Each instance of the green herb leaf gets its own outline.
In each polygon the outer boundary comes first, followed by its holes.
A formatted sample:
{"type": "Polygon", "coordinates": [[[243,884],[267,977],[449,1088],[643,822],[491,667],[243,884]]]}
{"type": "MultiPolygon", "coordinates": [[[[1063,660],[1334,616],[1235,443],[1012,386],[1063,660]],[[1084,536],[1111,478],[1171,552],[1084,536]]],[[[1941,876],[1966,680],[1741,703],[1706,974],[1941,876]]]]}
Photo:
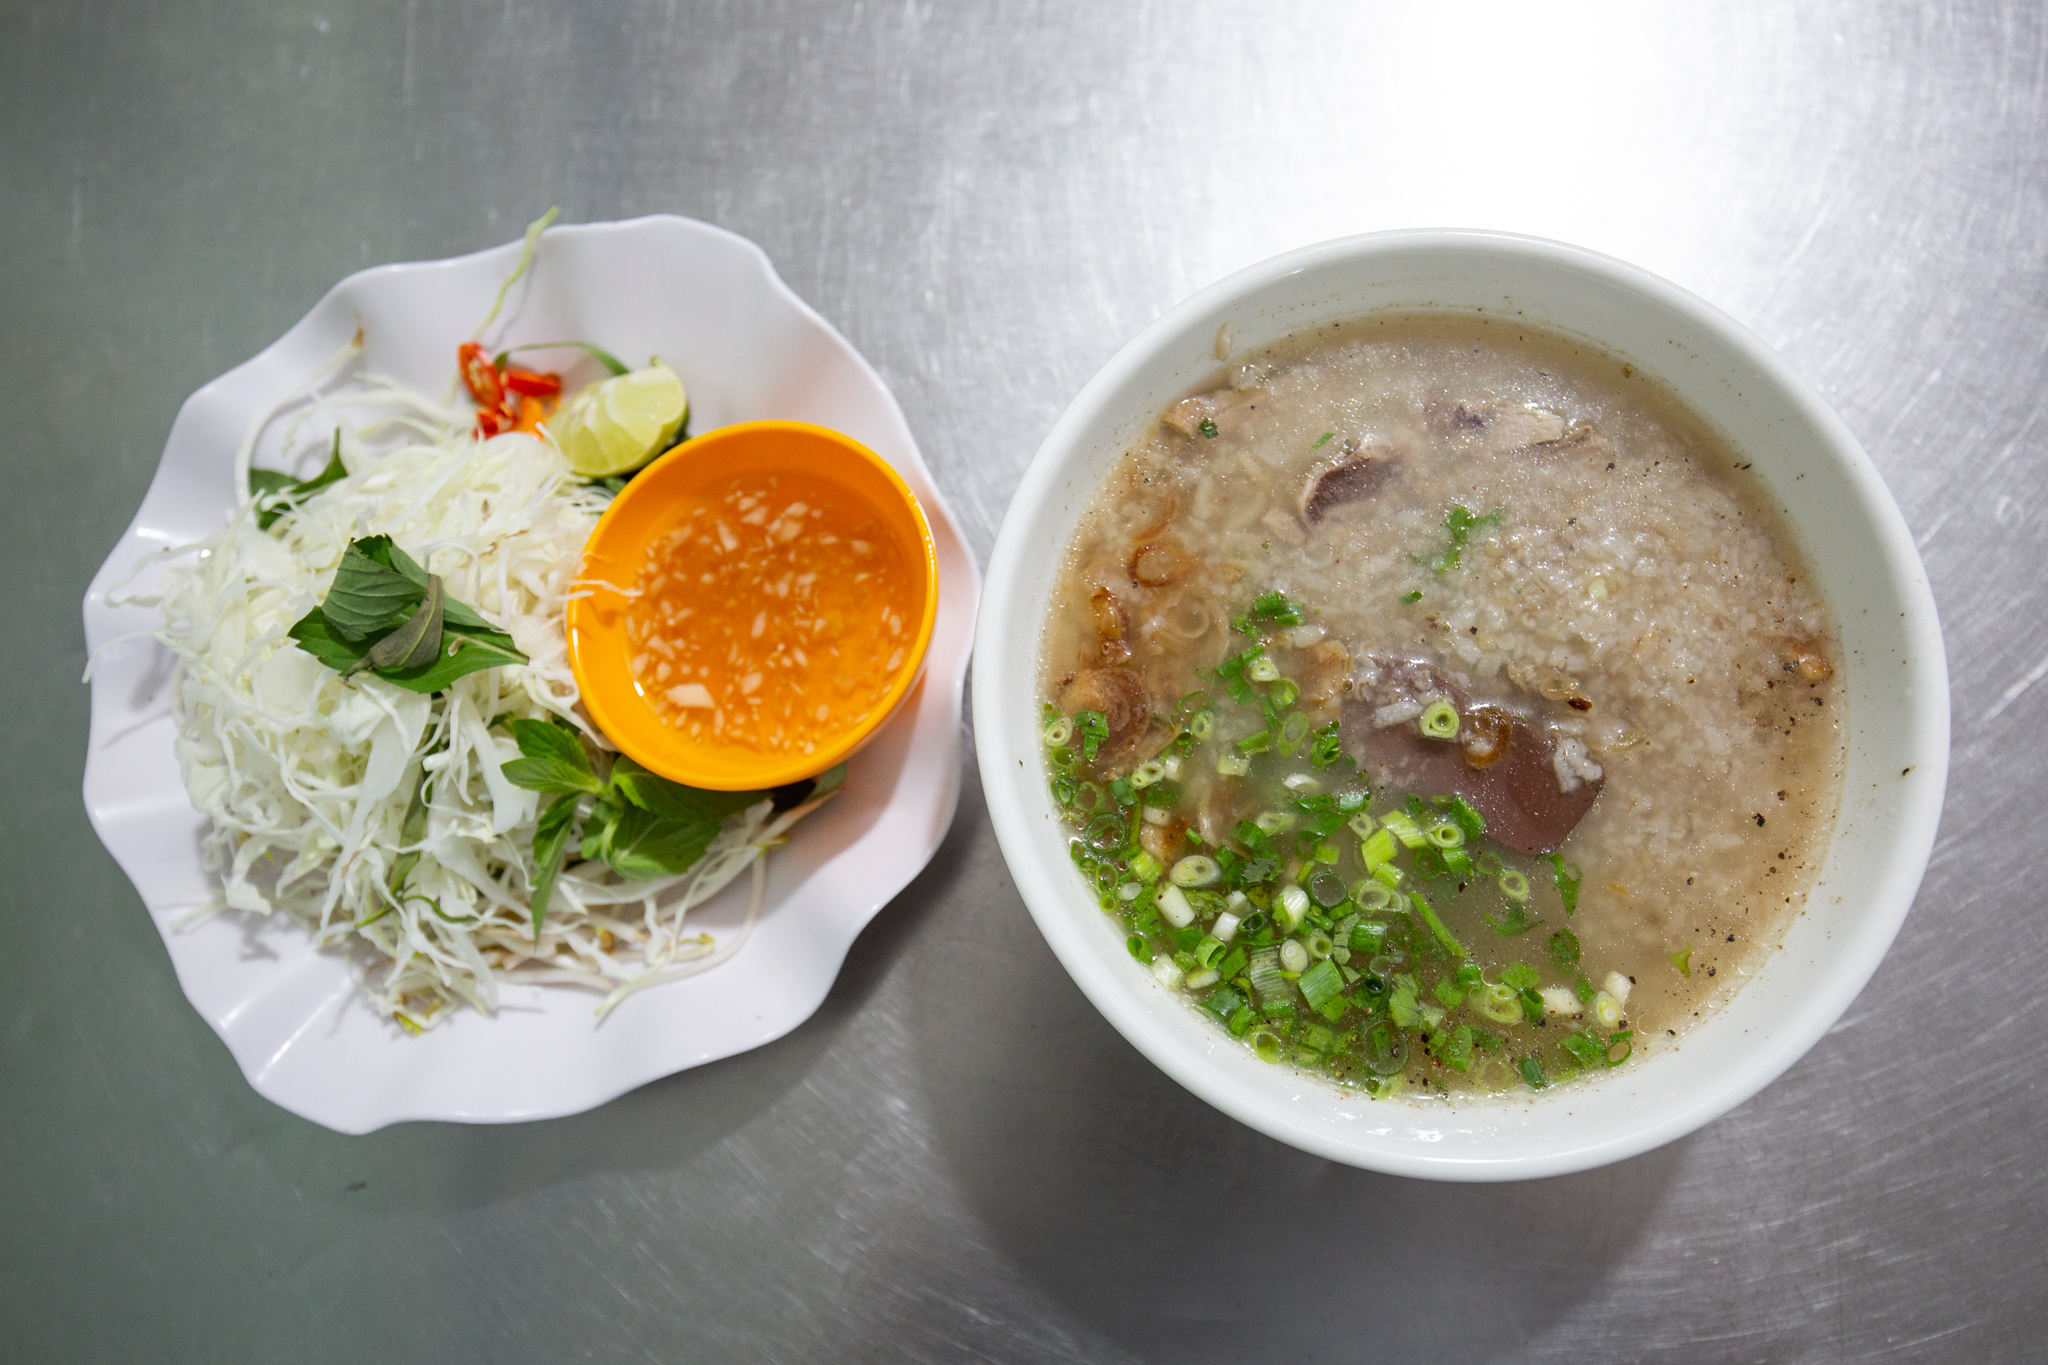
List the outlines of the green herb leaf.
{"type": "Polygon", "coordinates": [[[708,821],[715,824],[770,797],[772,793],[765,791],[724,792],[696,789],[661,778],[622,754],[613,764],[611,785],[633,805],[672,823],[684,824],[708,821]]]}
{"type": "Polygon", "coordinates": [[[1510,901],[1507,911],[1498,921],[1491,916],[1484,916],[1485,921],[1496,934],[1503,936],[1517,936],[1527,932],[1534,923],[1523,904],[1515,901],[1510,901]]]}
{"type": "MultiPolygon", "coordinates": [[[[698,861],[719,830],[719,820],[704,820],[685,823],[673,822],[628,803],[604,827],[596,854],[622,876],[633,880],[649,880],[686,871],[698,861]]],[[[585,855],[590,857],[593,851],[586,836],[585,855]]]]}
{"type": "Polygon", "coordinates": [[[1455,1071],[1463,1072],[1468,1070],[1474,1045],[1474,1031],[1470,1025],[1461,1025],[1448,1029],[1440,1028],[1430,1034],[1427,1040],[1428,1049],[1436,1058],[1455,1071]]]}
{"type": "Polygon", "coordinates": [[[422,639],[409,640],[398,663],[382,663],[370,657],[377,649],[368,638],[412,624],[438,581],[383,535],[357,539],[348,546],[325,601],[290,629],[290,638],[323,663],[345,674],[367,667],[386,680],[421,694],[440,691],[467,674],[495,667],[529,662],[510,637],[459,601],[440,593],[440,639],[429,657],[422,642],[432,618],[420,623],[422,639]]]}
{"type": "Polygon", "coordinates": [[[1503,968],[1498,975],[1501,983],[1518,991],[1533,989],[1540,981],[1540,975],[1535,969],[1523,963],[1515,962],[1503,968]]]}
{"type": "Polygon", "coordinates": [[[1420,1027],[1423,1020],[1420,1006],[1419,989],[1414,977],[1404,974],[1395,977],[1393,993],[1388,998],[1387,1006],[1389,1017],[1394,1024],[1404,1029],[1420,1027]]]}
{"type": "Polygon", "coordinates": [[[1691,974],[1690,962],[1694,951],[1693,946],[1689,946],[1680,952],[1670,955],[1669,959],[1677,970],[1685,977],[1690,978],[1691,974]]]}
{"type": "Polygon", "coordinates": [[[1547,855],[1554,869],[1554,880],[1567,917],[1575,912],[1584,873],[1574,864],[1567,864],[1561,852],[1547,855]]]}
{"type": "Polygon", "coordinates": [[[428,830],[427,774],[423,764],[416,778],[400,832],[400,851],[394,859],[386,884],[394,891],[404,886],[408,877],[421,858],[420,845],[428,830]]]}
{"type": "Polygon", "coordinates": [[[1560,929],[1549,937],[1548,945],[1552,958],[1563,968],[1569,970],[1579,965],[1581,955],[1581,946],[1577,936],[1567,929],[1560,929]]]}
{"type": "Polygon", "coordinates": [[[503,765],[504,776],[516,786],[543,793],[568,794],[576,793],[601,794],[605,787],[595,774],[589,757],[575,730],[550,720],[518,719],[508,723],[522,756],[503,765]]]}
{"type": "Polygon", "coordinates": [[[1279,591],[1268,591],[1254,599],[1252,614],[1255,618],[1285,627],[1301,625],[1304,618],[1300,608],[1279,591]]]}
{"type": "Polygon", "coordinates": [[[445,598],[439,575],[430,578],[425,599],[406,621],[374,644],[363,657],[343,672],[344,677],[364,668],[383,670],[420,668],[438,659],[442,641],[445,598]]]}
{"type": "Polygon", "coordinates": [[[1444,522],[1447,539],[1447,545],[1433,557],[1416,556],[1417,561],[1438,574],[1460,568],[1462,552],[1472,531],[1498,524],[1504,515],[1504,509],[1497,509],[1483,517],[1477,516],[1462,505],[1454,505],[1444,522]]]}
{"type": "Polygon", "coordinates": [[[1219,435],[1219,429],[1212,418],[1204,417],[1198,424],[1198,430],[1205,438],[1214,439],[1219,435]]]}
{"type": "Polygon", "coordinates": [[[1519,1071],[1524,1081],[1534,1089],[1543,1089],[1549,1085],[1540,1060],[1534,1056],[1522,1060],[1519,1065],[1519,1071]]]}
{"type": "Polygon", "coordinates": [[[251,469],[248,477],[251,496],[276,495],[256,512],[259,529],[267,530],[281,517],[313,493],[348,476],[348,472],[340,457],[341,431],[336,428],[330,458],[322,470],[310,479],[300,480],[280,471],[251,469]]]}
{"type": "Polygon", "coordinates": [[[538,818],[533,844],[535,868],[530,884],[530,903],[534,936],[537,944],[553,886],[565,860],[578,801],[576,794],[562,794],[547,805],[538,818]]]}
{"type": "Polygon", "coordinates": [[[1403,595],[1400,600],[1405,604],[1413,604],[1420,601],[1423,595],[1420,590],[1415,590],[1403,595]]]}
{"type": "Polygon", "coordinates": [[[345,639],[358,640],[400,625],[426,596],[425,582],[416,583],[370,553],[373,548],[382,548],[387,554],[393,548],[388,537],[378,536],[352,541],[345,551],[321,608],[331,629],[345,639]]]}

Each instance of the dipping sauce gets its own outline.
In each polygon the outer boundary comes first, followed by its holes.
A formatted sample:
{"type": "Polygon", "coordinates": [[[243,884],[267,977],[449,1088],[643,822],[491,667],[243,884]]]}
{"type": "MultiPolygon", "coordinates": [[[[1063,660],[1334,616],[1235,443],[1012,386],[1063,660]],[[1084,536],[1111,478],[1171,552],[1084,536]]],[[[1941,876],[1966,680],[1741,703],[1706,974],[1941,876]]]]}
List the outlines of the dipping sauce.
{"type": "Polygon", "coordinates": [[[665,722],[695,742],[781,757],[815,753],[869,720],[882,705],[920,630],[924,570],[861,497],[827,479],[801,473],[755,470],[707,484],[676,501],[672,529],[648,542],[626,617],[633,685],[665,722]]]}

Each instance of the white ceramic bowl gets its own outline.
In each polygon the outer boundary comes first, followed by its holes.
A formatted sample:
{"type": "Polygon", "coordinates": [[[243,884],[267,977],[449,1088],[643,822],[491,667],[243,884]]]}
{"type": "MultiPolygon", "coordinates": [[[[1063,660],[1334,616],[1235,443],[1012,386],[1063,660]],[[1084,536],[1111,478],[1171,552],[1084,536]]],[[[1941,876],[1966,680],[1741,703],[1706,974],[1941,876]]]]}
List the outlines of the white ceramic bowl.
{"type": "MultiPolygon", "coordinates": [[[[451,380],[456,342],[468,337],[521,253],[518,242],[452,260],[382,266],[347,277],[275,344],[191,395],[178,415],[145,502],[90,587],[83,610],[88,647],[97,651],[84,794],[92,824],[131,879],[161,932],[183,989],[261,1094],[307,1119],[353,1134],[416,1118],[500,1123],[580,1112],[660,1076],[756,1047],[794,1029],[822,1003],[855,936],[929,860],[950,824],[958,798],[959,708],[976,596],[976,567],[886,385],[844,338],[787,287],[759,247],[732,233],[689,219],[662,216],[550,229],[488,340],[495,344],[582,337],[633,358],[659,353],[687,379],[697,432],[764,417],[803,420],[846,432],[889,461],[918,495],[931,527],[942,582],[924,680],[852,763],[842,793],[798,827],[768,862],[766,903],[752,939],[722,966],[636,995],[599,1024],[594,994],[571,986],[507,986],[494,1019],[465,1010],[415,1039],[366,1006],[340,953],[318,950],[290,918],[224,915],[184,924],[219,884],[199,863],[200,818],[189,805],[172,755],[168,652],[145,635],[158,625],[152,608],[108,603],[108,589],[152,549],[196,540],[218,528],[235,503],[234,450],[253,419],[293,392],[361,327],[367,368],[439,394],[451,380]]],[[[721,936],[737,927],[746,893],[744,878],[690,917],[721,936]]],[[[277,466],[275,422],[256,462],[277,466]]]]}
{"type": "Polygon", "coordinates": [[[1226,1113],[1284,1142],[1335,1160],[1392,1173],[1453,1180],[1502,1180],[1564,1173],[1626,1158],[1688,1133],[1748,1098],[1787,1069],[1838,1019],[1873,973],[1911,906],[1932,844],[1946,780],[1950,714],[1943,648],[1931,593],[1907,527],[1867,455],[1822,398],[1757,337],[1697,297],[1622,262],[1556,243],[1488,232],[1434,231],[1373,234],[1306,248],[1252,267],[1200,292],[1149,326],[1084,387],[1038,451],[1006,516],[989,568],[974,656],[973,713],[988,807],[1004,853],[1037,924],[1081,989],[1123,1035],[1177,1081],[1226,1113]],[[1847,773],[1834,838],[1809,904],[1753,979],[1676,1044],[1605,1076],[1518,1100],[1373,1102],[1283,1066],[1265,1065],[1140,968],[1068,859],[1037,743],[1039,633],[1061,556],[1076,521],[1108,469],[1169,402],[1220,371],[1213,349],[1221,326],[1229,325],[1236,355],[1317,325],[1387,309],[1481,310],[1587,338],[1660,378],[1743,448],[1791,516],[1837,616],[1845,658],[1847,773]]]}

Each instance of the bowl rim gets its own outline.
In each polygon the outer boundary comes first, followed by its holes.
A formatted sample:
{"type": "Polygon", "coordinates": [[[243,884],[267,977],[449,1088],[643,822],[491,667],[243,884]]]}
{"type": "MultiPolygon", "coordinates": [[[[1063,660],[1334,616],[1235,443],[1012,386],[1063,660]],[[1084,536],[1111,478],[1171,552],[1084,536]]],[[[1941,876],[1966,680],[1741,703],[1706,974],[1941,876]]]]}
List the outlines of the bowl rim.
{"type": "MultiPolygon", "coordinates": [[[[637,505],[660,495],[688,468],[690,476],[703,476],[698,466],[706,459],[734,459],[732,447],[775,436],[794,436],[841,449],[879,477],[909,514],[916,533],[915,550],[921,555],[923,605],[911,645],[872,714],[829,747],[812,753],[763,760],[759,769],[737,786],[722,772],[678,762],[676,753],[640,748],[638,741],[643,730],[666,727],[637,694],[628,700],[605,676],[591,676],[585,658],[598,635],[610,639],[614,631],[594,620],[600,588],[569,602],[565,622],[569,660],[585,703],[602,732],[627,756],[666,779],[705,790],[767,790],[819,776],[856,754],[895,713],[920,677],[936,623],[939,583],[936,550],[931,526],[915,493],[888,461],[856,439],[830,427],[786,419],[762,419],[720,426],[677,444],[636,473],[601,515],[584,548],[584,573],[610,533],[615,535],[637,505]]],[[[866,491],[846,484],[849,493],[868,502],[866,491]]]]}
{"type": "MultiPolygon", "coordinates": [[[[1256,1130],[1318,1156],[1392,1174],[1460,1181],[1521,1179],[1568,1173],[1626,1159],[1690,1133],[1755,1095],[1807,1052],[1839,1019],[1875,972],[1911,907],[1931,852],[1944,794],[1950,752],[1947,666],[1932,594],[1911,533],[1874,463],[1828,402],[1761,338],[1719,308],[1667,280],[1614,257],[1554,240],[1490,230],[1441,228],[1372,232],[1305,246],[1248,266],[1196,292],[1140,330],[1084,385],[1051,429],[1024,473],[996,539],[985,576],[971,687],[977,753],[990,819],[1018,890],[1048,944],[1090,1001],[1131,1044],[1193,1094],[1256,1130]],[[1839,469],[1873,533],[1897,596],[1908,647],[1911,725],[1924,778],[1897,796],[1908,835],[1893,847],[1902,871],[1866,914],[1796,1020],[1740,1065],[1719,1068],[1716,1082],[1661,1108],[1662,1115],[1550,1153],[1457,1158],[1433,1155],[1416,1142],[1401,1150],[1361,1146],[1295,1110],[1282,1111],[1253,1095],[1183,1040],[1202,1024],[1189,1009],[1185,1026],[1166,1023],[1167,1011],[1129,991],[1114,975],[1119,968],[1086,933],[1037,845],[1025,789],[1012,770],[1033,760],[1009,742],[1000,691],[1017,683],[995,660],[1021,633],[1005,619],[1005,599],[1027,556],[1045,553],[1045,543],[1026,543],[1025,522],[1058,495],[1070,469],[1102,445],[1114,397],[1169,345],[1199,328],[1212,330],[1290,276],[1369,259],[1444,252],[1569,270],[1628,291],[1726,346],[1775,388],[1808,426],[1825,461],[1839,469]]],[[[1540,1106],[1572,1092],[1566,1088],[1530,1102],[1540,1106]]]]}

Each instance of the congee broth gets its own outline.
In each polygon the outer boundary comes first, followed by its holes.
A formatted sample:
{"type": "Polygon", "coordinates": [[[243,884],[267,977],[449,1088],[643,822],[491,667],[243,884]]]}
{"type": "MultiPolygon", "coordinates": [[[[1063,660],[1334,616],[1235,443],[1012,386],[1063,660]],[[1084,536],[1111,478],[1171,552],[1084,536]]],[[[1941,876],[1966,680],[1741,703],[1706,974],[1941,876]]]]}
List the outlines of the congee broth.
{"type": "Polygon", "coordinates": [[[1843,749],[1835,630],[1789,531],[1743,458],[1645,374],[1589,345],[1484,315],[1383,315],[1316,331],[1246,360],[1164,411],[1098,488],[1068,547],[1044,631],[1042,690],[1048,777],[1079,870],[1125,927],[1132,956],[1266,1060],[1299,1064],[1369,1094],[1463,1094],[1543,1087],[1620,1065],[1674,1039],[1752,973],[1812,884],[1837,805],[1843,749]]]}

